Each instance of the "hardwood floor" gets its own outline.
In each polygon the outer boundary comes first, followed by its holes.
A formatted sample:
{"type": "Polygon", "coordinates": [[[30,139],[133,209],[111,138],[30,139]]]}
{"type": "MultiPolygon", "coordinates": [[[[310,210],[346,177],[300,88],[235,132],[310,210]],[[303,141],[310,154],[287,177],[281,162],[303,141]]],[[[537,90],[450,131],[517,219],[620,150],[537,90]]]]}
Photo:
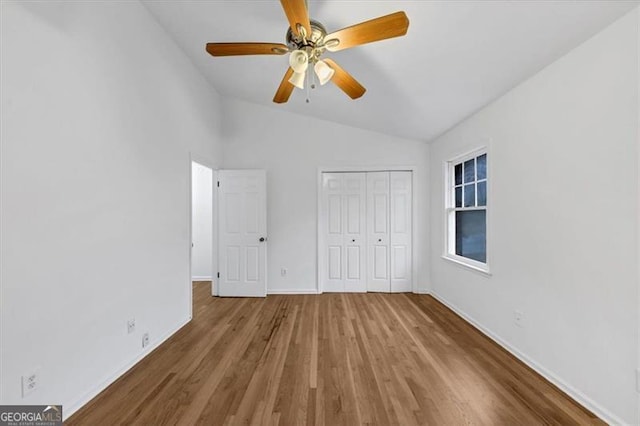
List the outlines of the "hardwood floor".
{"type": "Polygon", "coordinates": [[[603,424],[597,418],[465,322],[430,296],[407,294],[334,294],[287,296],[276,295],[261,299],[213,298],[209,296],[209,285],[194,285],[194,320],[187,325],[67,421],[67,425],[160,425],[164,424],[341,425],[450,425],[473,424],[497,425],[572,424],[603,424]]]}

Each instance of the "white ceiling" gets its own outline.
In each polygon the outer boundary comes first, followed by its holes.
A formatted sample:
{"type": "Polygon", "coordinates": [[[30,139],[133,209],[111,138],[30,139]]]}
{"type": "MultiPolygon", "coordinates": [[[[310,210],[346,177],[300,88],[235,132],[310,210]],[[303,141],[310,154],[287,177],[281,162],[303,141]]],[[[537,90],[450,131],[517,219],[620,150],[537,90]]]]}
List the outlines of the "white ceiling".
{"type": "Polygon", "coordinates": [[[362,98],[353,102],[332,84],[312,90],[310,103],[306,105],[304,92],[296,89],[286,105],[272,104],[272,98],[288,65],[288,56],[253,56],[213,58],[204,51],[206,42],[246,41],[283,42],[288,25],[279,2],[271,0],[233,1],[208,1],[202,0],[170,1],[144,0],[144,4],[173,37],[220,94],[272,107],[397,136],[427,141],[439,135],[555,60],[636,6],[639,1],[549,1],[376,1],[310,0],[309,7],[311,17],[323,23],[329,32],[382,15],[404,9],[410,20],[410,28],[406,36],[328,54],[368,89],[362,98]]]}

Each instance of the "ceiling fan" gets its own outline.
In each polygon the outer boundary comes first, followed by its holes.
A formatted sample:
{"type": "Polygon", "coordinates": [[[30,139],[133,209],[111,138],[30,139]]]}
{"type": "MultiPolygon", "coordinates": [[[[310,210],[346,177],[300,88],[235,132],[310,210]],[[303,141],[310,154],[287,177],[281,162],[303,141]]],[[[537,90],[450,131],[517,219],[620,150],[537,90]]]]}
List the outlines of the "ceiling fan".
{"type": "Polygon", "coordinates": [[[409,21],[405,13],[401,11],[357,24],[328,34],[321,22],[310,20],[305,0],[280,0],[290,25],[286,35],[286,44],[276,43],[207,43],[206,51],[213,56],[262,55],[282,55],[290,53],[289,66],[273,99],[274,103],[283,103],[287,102],[294,88],[304,89],[305,80],[317,79],[322,86],[330,80],[354,100],[360,97],[367,91],[360,83],[334,61],[328,58],[319,59],[325,51],[334,52],[373,42],[405,35],[408,29],[409,21]],[[315,77],[311,71],[315,71],[315,77]]]}

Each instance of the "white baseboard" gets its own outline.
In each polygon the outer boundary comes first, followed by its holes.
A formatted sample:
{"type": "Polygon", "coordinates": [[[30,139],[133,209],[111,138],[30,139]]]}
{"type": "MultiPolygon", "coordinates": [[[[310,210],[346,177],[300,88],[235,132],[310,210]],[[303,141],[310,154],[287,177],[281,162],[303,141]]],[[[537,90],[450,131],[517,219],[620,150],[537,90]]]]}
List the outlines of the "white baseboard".
{"type": "Polygon", "coordinates": [[[275,295],[279,294],[283,295],[290,294],[288,295],[301,294],[318,294],[317,290],[315,289],[316,288],[312,289],[306,288],[308,289],[269,289],[267,290],[267,294],[271,294],[275,295]]]}
{"type": "Polygon", "coordinates": [[[192,279],[192,281],[212,281],[212,277],[210,276],[193,276],[192,279]]]}
{"type": "Polygon", "coordinates": [[[535,371],[593,413],[606,422],[611,425],[627,425],[624,421],[606,409],[553,373],[517,349],[490,330],[483,326],[476,320],[433,291],[429,294],[446,306],[492,340],[535,371]]]}
{"type": "Polygon", "coordinates": [[[134,366],[188,323],[192,320],[187,318],[159,339],[152,343],[140,354],[124,364],[123,366],[99,384],[95,386],[74,402],[63,406],[63,420],[66,421],[72,415],[90,401],[134,366]]]}

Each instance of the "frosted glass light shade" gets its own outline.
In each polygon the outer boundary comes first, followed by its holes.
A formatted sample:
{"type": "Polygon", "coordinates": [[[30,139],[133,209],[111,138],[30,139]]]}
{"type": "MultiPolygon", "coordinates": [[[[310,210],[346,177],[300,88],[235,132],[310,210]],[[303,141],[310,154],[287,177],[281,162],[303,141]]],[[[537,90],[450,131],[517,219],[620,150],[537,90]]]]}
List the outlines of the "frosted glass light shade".
{"type": "Polygon", "coordinates": [[[324,61],[320,60],[315,63],[314,70],[318,78],[321,85],[323,85],[330,81],[333,76],[335,72],[332,68],[327,65],[324,61]]]}
{"type": "Polygon", "coordinates": [[[289,62],[290,66],[294,71],[296,73],[304,73],[308,66],[308,60],[309,58],[307,52],[303,50],[294,50],[290,55],[289,62]]]}
{"type": "Polygon", "coordinates": [[[305,72],[294,72],[292,76],[290,77],[288,81],[296,87],[300,89],[304,89],[305,72]]]}

